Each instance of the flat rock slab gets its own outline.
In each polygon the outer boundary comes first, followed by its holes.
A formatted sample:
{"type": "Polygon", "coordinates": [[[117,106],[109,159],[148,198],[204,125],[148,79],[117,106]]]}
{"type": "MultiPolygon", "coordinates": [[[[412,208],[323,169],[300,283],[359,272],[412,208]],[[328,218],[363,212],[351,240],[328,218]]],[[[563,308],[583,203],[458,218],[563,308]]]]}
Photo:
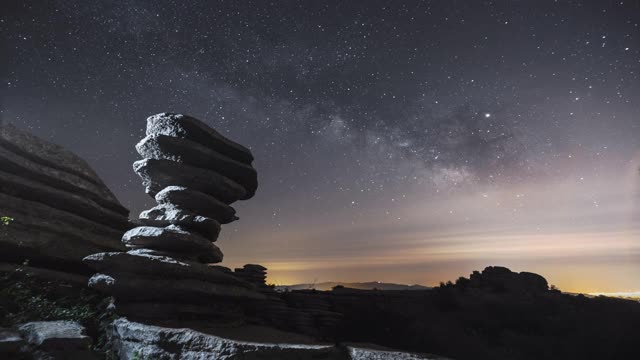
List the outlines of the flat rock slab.
{"type": "Polygon", "coordinates": [[[160,113],[147,118],[147,124],[146,135],[164,135],[173,137],[184,138],[196,142],[230,158],[249,165],[253,160],[253,156],[247,148],[226,138],[206,124],[201,121],[187,115],[170,113],[160,113]]]}
{"type": "Polygon", "coordinates": [[[349,346],[337,346],[307,341],[296,343],[300,335],[286,333],[273,329],[261,327],[237,328],[244,340],[238,340],[227,337],[229,330],[222,329],[206,333],[187,328],[174,328],[143,324],[122,318],[113,321],[112,330],[113,350],[120,359],[129,360],[143,358],[169,360],[179,359],[190,360],[218,359],[233,360],[259,359],[266,360],[309,360],[313,359],[344,360],[445,360],[437,356],[407,353],[389,350],[378,350],[349,346]]]}
{"type": "Polygon", "coordinates": [[[180,208],[173,204],[162,204],[148,210],[143,211],[139,216],[139,222],[144,225],[158,227],[164,227],[170,225],[179,225],[187,229],[195,231],[204,236],[211,241],[215,241],[220,233],[221,225],[218,221],[204,216],[194,214],[190,212],[180,208]]]}
{"type": "Polygon", "coordinates": [[[172,252],[193,254],[197,254],[204,262],[215,263],[222,261],[223,255],[219,248],[210,241],[203,237],[185,230],[179,226],[172,225],[163,228],[147,226],[137,227],[126,232],[123,236],[122,240],[127,247],[136,249],[143,248],[147,248],[172,252]]]}
{"type": "Polygon", "coordinates": [[[169,186],[156,194],[155,198],[158,204],[174,205],[189,212],[214,219],[223,224],[229,223],[238,219],[235,215],[236,213],[235,209],[211,196],[201,192],[178,186],[169,186]]]}
{"type": "Polygon", "coordinates": [[[19,327],[19,331],[28,343],[40,350],[52,351],[63,350],[87,350],[92,343],[91,338],[85,335],[85,328],[76,322],[70,321],[43,321],[39,322],[32,322],[24,324],[19,327]]]}
{"type": "Polygon", "coordinates": [[[181,163],[168,160],[145,159],[134,162],[133,166],[134,170],[141,178],[146,191],[149,195],[154,196],[163,189],[169,186],[180,186],[206,193],[227,204],[233,203],[238,200],[247,199],[248,193],[242,186],[230,179],[214,171],[195,167],[181,163]]]}
{"type": "Polygon", "coordinates": [[[236,285],[252,289],[251,285],[233,276],[208,265],[192,262],[182,261],[166,256],[161,256],[151,255],[139,250],[133,250],[126,253],[122,252],[112,252],[93,254],[84,258],[82,261],[96,271],[109,275],[119,273],[129,273],[146,276],[159,276],[172,279],[195,279],[213,283],[230,284],[236,285]]]}
{"type": "Polygon", "coordinates": [[[360,348],[349,346],[347,348],[349,359],[354,360],[447,360],[444,358],[432,355],[409,353],[390,350],[379,350],[364,348],[360,348]]]}
{"type": "Polygon", "coordinates": [[[244,187],[250,197],[254,195],[257,189],[258,183],[256,170],[249,165],[236,161],[209,148],[198,143],[186,139],[162,135],[152,135],[146,137],[137,144],[136,148],[138,152],[143,158],[152,159],[162,159],[189,164],[196,167],[209,169],[217,172],[231,179],[244,187]]]}
{"type": "Polygon", "coordinates": [[[202,359],[279,359],[283,360],[296,359],[302,360],[309,359],[344,359],[341,353],[337,351],[330,345],[310,345],[262,343],[232,340],[184,328],[168,328],[137,323],[122,318],[113,321],[113,335],[114,349],[119,359],[130,360],[138,358],[170,360],[177,359],[189,360],[202,359]]]}
{"type": "Polygon", "coordinates": [[[215,298],[260,300],[266,298],[263,294],[239,285],[216,283],[193,279],[182,279],[178,281],[165,277],[161,273],[154,276],[144,276],[132,274],[120,274],[112,276],[98,273],[91,277],[88,283],[89,287],[110,295],[123,299],[141,301],[141,300],[162,301],[174,300],[185,301],[190,298],[195,302],[205,302],[215,298]]]}

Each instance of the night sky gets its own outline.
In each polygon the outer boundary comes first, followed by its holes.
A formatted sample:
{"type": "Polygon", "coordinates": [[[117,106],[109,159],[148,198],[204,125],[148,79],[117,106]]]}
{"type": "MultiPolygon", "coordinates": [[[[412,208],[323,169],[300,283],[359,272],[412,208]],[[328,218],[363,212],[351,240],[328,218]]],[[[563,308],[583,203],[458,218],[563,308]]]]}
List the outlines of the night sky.
{"type": "Polygon", "coordinates": [[[153,205],[130,165],[139,158],[133,146],[143,137],[146,116],[166,111],[190,114],[253,150],[260,186],[254,199],[236,204],[240,221],[224,226],[219,242],[227,267],[256,262],[269,267],[269,282],[280,284],[329,281],[384,281],[433,285],[494,264],[541,274],[562,290],[592,292],[640,292],[640,25],[639,1],[141,1],[10,1],[2,3],[2,119],[69,148],[89,161],[133,216],[153,205]]]}

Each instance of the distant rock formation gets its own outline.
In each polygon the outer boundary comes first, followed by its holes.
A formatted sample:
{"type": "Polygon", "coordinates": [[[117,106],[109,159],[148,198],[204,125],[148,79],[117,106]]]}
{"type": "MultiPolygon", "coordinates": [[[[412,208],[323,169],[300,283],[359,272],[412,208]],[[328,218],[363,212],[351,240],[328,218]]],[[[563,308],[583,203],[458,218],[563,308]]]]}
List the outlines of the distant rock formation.
{"type": "Polygon", "coordinates": [[[516,273],[505,267],[495,266],[490,266],[485,268],[482,272],[474,271],[470,277],[468,287],[490,289],[496,291],[517,292],[538,293],[548,291],[549,287],[546,279],[538,274],[527,272],[516,273]]]}
{"type": "Polygon", "coordinates": [[[330,291],[337,287],[338,288],[362,290],[398,291],[410,290],[414,291],[431,289],[432,288],[420,285],[410,285],[390,283],[380,282],[375,281],[373,282],[332,282],[310,283],[305,284],[283,285],[277,286],[275,290],[282,291],[309,290],[313,289],[321,291],[330,291]]]}
{"type": "Polygon", "coordinates": [[[124,246],[118,241],[122,233],[131,227],[128,221],[128,210],[122,206],[111,192],[86,162],[68,150],[38,138],[9,124],[0,124],[0,215],[12,218],[8,226],[0,226],[0,262],[17,263],[28,263],[33,266],[81,273],[89,270],[81,262],[83,257],[98,252],[123,250],[124,246]]]}

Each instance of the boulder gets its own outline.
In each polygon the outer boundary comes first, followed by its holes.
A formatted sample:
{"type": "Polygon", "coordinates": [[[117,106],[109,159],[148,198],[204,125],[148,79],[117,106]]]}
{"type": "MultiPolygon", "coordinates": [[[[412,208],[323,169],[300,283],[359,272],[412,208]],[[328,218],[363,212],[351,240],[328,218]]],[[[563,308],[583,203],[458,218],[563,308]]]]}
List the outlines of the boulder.
{"type": "Polygon", "coordinates": [[[42,321],[27,323],[19,327],[19,331],[27,342],[31,345],[41,350],[84,350],[88,349],[92,342],[90,337],[86,336],[84,327],[78,323],[73,321],[42,321]]]}
{"type": "Polygon", "coordinates": [[[253,161],[253,156],[247,148],[226,138],[210,127],[201,121],[186,115],[169,113],[159,113],[148,118],[146,135],[163,135],[191,140],[219,153],[242,163],[249,164],[253,161]]]}
{"type": "Polygon", "coordinates": [[[180,186],[203,192],[212,196],[227,204],[230,204],[238,200],[247,199],[247,192],[243,187],[230,179],[225,177],[214,171],[195,167],[181,163],[166,160],[145,159],[134,162],[133,169],[142,178],[145,191],[152,196],[154,196],[163,189],[169,186],[180,186]]]}
{"type": "Polygon", "coordinates": [[[215,198],[201,192],[188,189],[184,187],[174,186],[169,186],[156,194],[155,198],[158,204],[165,205],[173,205],[177,207],[202,216],[212,218],[223,224],[229,223],[238,219],[235,215],[236,211],[230,206],[220,201],[215,198]]]}
{"type": "Polygon", "coordinates": [[[163,159],[188,164],[196,167],[209,169],[215,171],[228,178],[236,182],[245,188],[249,197],[254,195],[258,186],[257,179],[257,172],[250,166],[234,160],[207,147],[193,141],[181,138],[162,135],[152,135],[146,137],[137,144],[136,148],[138,152],[143,158],[160,160],[163,159]]]}

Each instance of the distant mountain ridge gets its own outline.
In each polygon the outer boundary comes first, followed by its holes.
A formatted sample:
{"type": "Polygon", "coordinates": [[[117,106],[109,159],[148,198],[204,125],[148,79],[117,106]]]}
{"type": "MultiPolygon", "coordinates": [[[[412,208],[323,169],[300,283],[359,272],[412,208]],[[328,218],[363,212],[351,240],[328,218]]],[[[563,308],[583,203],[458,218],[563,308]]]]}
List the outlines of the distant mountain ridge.
{"type": "Polygon", "coordinates": [[[348,288],[363,290],[381,290],[385,291],[394,290],[428,290],[432,288],[420,285],[412,285],[388,283],[373,281],[371,282],[327,282],[303,284],[286,285],[276,286],[276,290],[306,290],[315,289],[321,291],[329,291],[336,286],[341,286],[348,288]]]}

